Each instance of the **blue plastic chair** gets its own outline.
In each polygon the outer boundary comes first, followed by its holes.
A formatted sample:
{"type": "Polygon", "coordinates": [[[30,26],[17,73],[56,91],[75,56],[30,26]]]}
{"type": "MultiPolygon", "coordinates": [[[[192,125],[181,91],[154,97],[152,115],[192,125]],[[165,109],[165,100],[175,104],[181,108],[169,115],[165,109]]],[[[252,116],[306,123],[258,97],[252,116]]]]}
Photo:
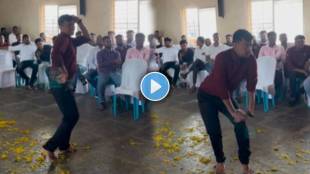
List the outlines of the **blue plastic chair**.
{"type": "MultiPolygon", "coordinates": [[[[133,113],[133,120],[139,120],[141,115],[145,112],[145,104],[142,100],[141,103],[141,112],[140,114],[140,109],[139,104],[140,102],[138,98],[129,96],[125,96],[125,108],[127,112],[129,109],[129,104],[131,99],[133,99],[133,103],[132,107],[133,113]]],[[[113,95],[112,98],[112,112],[114,117],[116,117],[118,112],[117,110],[118,108],[117,103],[117,99],[118,99],[117,95],[113,95]]]]}

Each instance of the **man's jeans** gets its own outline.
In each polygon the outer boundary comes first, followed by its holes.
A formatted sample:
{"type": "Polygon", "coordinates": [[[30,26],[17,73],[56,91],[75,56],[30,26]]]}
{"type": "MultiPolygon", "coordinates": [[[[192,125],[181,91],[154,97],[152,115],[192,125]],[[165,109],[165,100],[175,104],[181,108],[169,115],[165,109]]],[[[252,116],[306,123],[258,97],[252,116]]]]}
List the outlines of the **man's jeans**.
{"type": "Polygon", "coordinates": [[[100,104],[104,104],[105,102],[105,90],[107,86],[112,84],[116,86],[117,87],[119,87],[121,83],[121,73],[118,71],[114,72],[111,72],[106,74],[104,73],[99,73],[98,76],[97,90],[98,98],[98,103],[100,104]]]}

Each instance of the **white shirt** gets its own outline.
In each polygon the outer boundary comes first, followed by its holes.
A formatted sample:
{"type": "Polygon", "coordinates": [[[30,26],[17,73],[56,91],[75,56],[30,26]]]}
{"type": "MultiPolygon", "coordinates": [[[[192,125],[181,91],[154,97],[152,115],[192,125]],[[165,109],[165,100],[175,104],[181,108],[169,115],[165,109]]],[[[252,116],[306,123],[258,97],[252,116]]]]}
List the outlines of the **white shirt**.
{"type": "Polygon", "coordinates": [[[18,41],[16,35],[14,33],[10,33],[9,36],[9,44],[11,45],[16,42],[18,41]]]}
{"type": "Polygon", "coordinates": [[[87,58],[87,67],[89,71],[91,69],[96,70],[97,68],[97,56],[98,52],[102,50],[103,49],[101,49],[97,46],[98,47],[93,47],[90,51],[89,56],[87,58]]]}
{"type": "Polygon", "coordinates": [[[178,49],[174,47],[166,48],[168,47],[163,47],[156,49],[156,53],[162,53],[162,57],[161,58],[163,61],[163,63],[172,62],[178,62],[178,55],[179,49],[178,49]]]}
{"type": "Polygon", "coordinates": [[[208,54],[208,47],[204,45],[204,47],[203,45],[200,49],[199,47],[195,48],[194,55],[194,61],[198,59],[199,59],[205,63],[208,61],[206,61],[206,57],[208,54]]]}
{"type": "Polygon", "coordinates": [[[94,47],[87,43],[86,43],[78,47],[77,48],[77,64],[80,65],[85,66],[86,68],[87,64],[88,56],[90,56],[90,53],[91,51],[94,47]]]}
{"type": "Polygon", "coordinates": [[[134,40],[129,43],[127,42],[126,41],[127,45],[128,46],[131,48],[135,48],[136,46],[136,42],[134,40]]]}
{"type": "Polygon", "coordinates": [[[208,49],[208,54],[212,60],[216,60],[215,59],[218,54],[231,48],[231,47],[228,46],[224,44],[220,44],[216,47],[213,43],[208,49]]]}
{"type": "Polygon", "coordinates": [[[31,60],[35,60],[35,52],[37,48],[35,44],[33,43],[29,43],[31,44],[26,45],[23,43],[15,46],[9,46],[9,51],[20,51],[20,61],[23,62],[21,61],[31,60]]]}

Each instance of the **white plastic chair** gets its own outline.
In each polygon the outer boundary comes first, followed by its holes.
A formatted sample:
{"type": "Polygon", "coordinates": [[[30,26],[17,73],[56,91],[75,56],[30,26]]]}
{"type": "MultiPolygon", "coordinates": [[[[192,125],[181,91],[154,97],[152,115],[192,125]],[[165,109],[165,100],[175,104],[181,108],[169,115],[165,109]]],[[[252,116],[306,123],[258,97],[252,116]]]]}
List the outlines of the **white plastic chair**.
{"type": "Polygon", "coordinates": [[[269,108],[269,105],[268,102],[270,96],[272,99],[273,105],[275,105],[274,97],[269,94],[268,91],[268,87],[272,85],[274,85],[275,74],[276,70],[276,63],[277,63],[275,58],[267,56],[263,57],[259,57],[257,60],[257,66],[258,80],[256,88],[256,90],[258,90],[262,91],[263,95],[264,111],[267,112],[268,112],[269,108]]]}
{"type": "Polygon", "coordinates": [[[4,50],[0,50],[0,88],[3,88],[12,87],[16,86],[15,73],[15,69],[13,68],[13,64],[12,59],[13,61],[13,55],[11,52],[4,50]]]}
{"type": "MultiPolygon", "coordinates": [[[[140,102],[142,106],[143,105],[143,101],[139,102],[140,87],[140,83],[143,77],[147,72],[148,66],[146,61],[145,60],[137,59],[129,59],[124,62],[124,63],[122,67],[122,71],[121,86],[115,89],[115,93],[113,97],[113,104],[112,111],[114,116],[116,116],[117,112],[117,105],[116,107],[117,99],[117,95],[121,95],[130,96],[133,98],[133,112],[134,120],[140,119],[139,118],[139,104],[140,102]]],[[[143,111],[143,106],[142,109],[143,111]]]]}
{"type": "MultiPolygon", "coordinates": [[[[195,86],[195,87],[199,88],[201,84],[209,74],[208,71],[204,70],[202,71],[200,71],[197,75],[197,80],[195,86]]],[[[190,87],[193,87],[194,86],[193,81],[193,74],[194,73],[190,72],[187,77],[187,81],[190,87]]]]}

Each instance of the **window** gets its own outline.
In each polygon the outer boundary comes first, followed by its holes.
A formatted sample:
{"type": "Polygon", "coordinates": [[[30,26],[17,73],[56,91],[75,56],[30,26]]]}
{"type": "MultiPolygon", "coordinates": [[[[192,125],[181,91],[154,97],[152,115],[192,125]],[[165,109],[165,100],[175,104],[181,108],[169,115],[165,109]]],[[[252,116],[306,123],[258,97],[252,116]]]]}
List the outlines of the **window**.
{"type": "Polygon", "coordinates": [[[198,8],[188,8],[190,9],[186,9],[186,22],[187,36],[191,39],[195,39],[199,36],[203,36],[208,38],[212,38],[212,35],[217,32],[216,15],[216,9],[214,8],[196,9],[198,8]]]}
{"type": "Polygon", "coordinates": [[[145,34],[149,34],[153,32],[154,26],[154,18],[152,4],[152,0],[115,0],[115,14],[114,25],[115,31],[117,34],[121,34],[125,35],[128,30],[132,30],[136,32],[141,32],[145,34]]]}
{"type": "Polygon", "coordinates": [[[77,7],[74,5],[61,6],[55,5],[46,5],[45,8],[45,27],[45,32],[46,36],[50,38],[58,34],[59,33],[58,24],[58,17],[65,14],[76,15],[77,15],[77,7]]]}
{"type": "Polygon", "coordinates": [[[299,34],[304,34],[303,27],[303,0],[252,0],[252,31],[254,35],[258,36],[258,33],[262,30],[270,31],[275,30],[278,34],[282,33],[286,33],[290,42],[292,42],[295,36],[299,34]]]}

